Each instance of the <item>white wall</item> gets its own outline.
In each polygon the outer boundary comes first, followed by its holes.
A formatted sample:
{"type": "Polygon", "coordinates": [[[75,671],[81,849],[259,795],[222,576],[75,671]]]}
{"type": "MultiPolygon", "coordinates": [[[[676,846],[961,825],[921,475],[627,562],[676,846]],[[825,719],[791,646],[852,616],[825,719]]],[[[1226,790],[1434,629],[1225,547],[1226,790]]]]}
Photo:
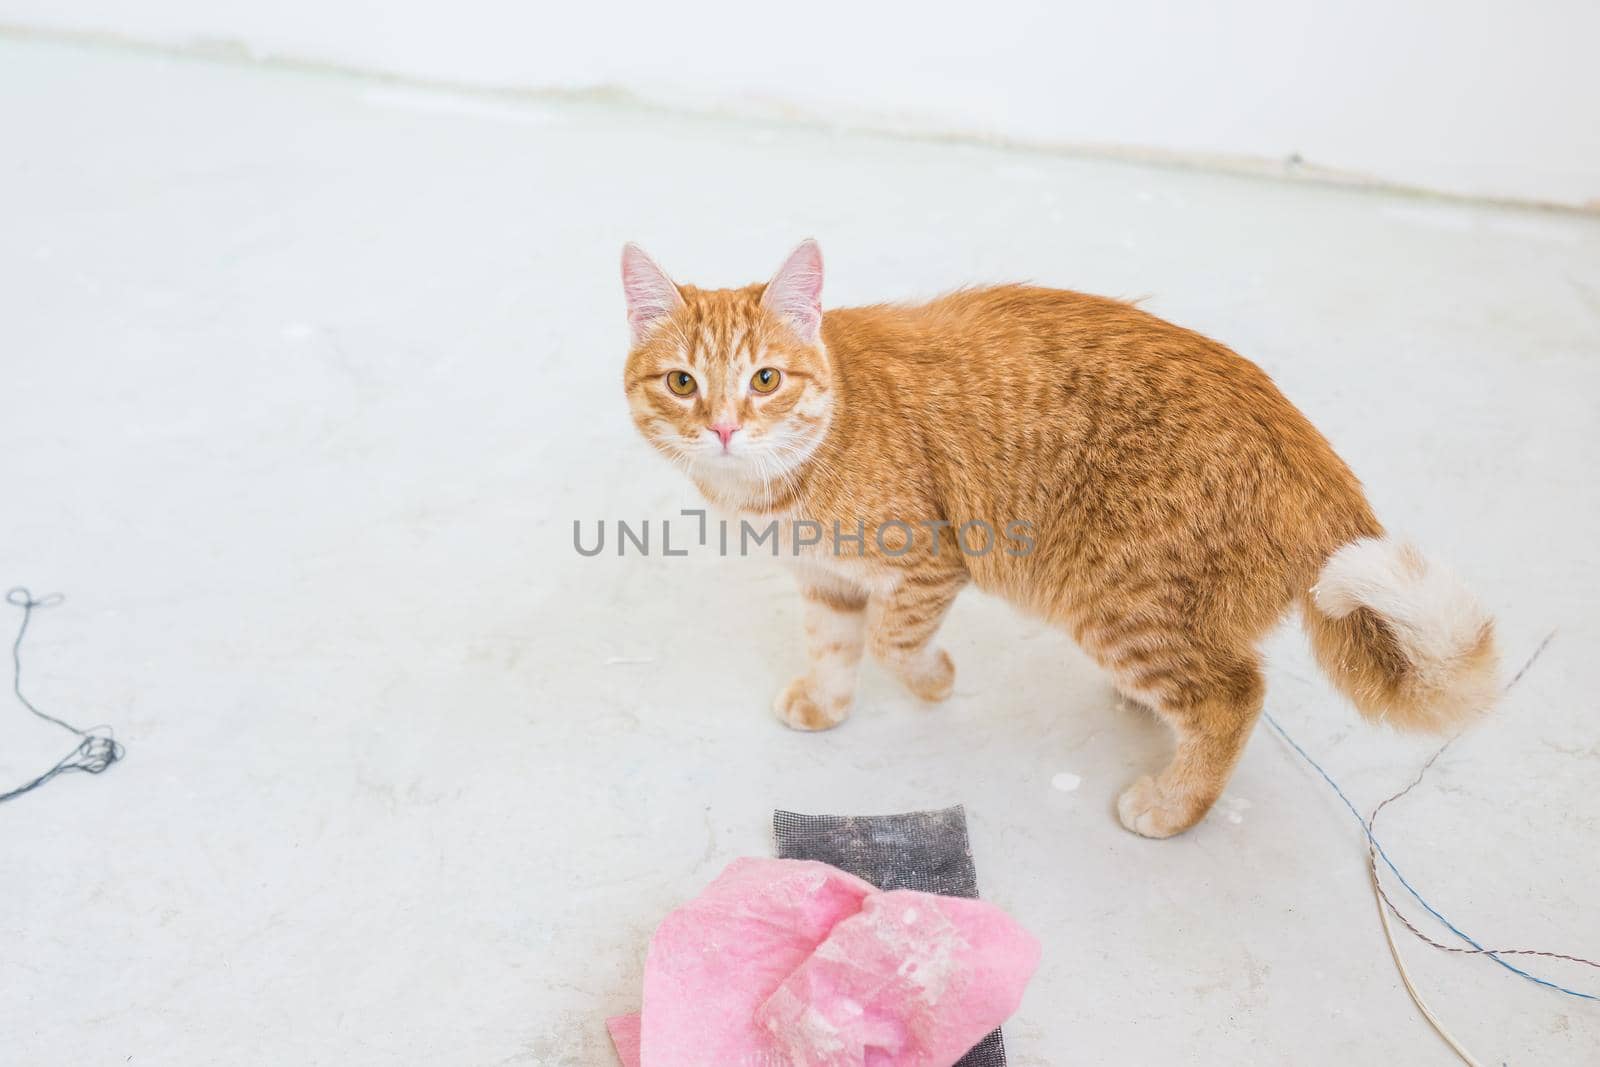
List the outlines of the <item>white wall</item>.
{"type": "Polygon", "coordinates": [[[613,86],[665,103],[764,111],[1073,146],[1120,146],[1179,154],[1281,160],[1296,152],[1309,164],[1390,182],[1466,194],[1600,207],[1600,3],[1595,0],[1348,0],[1224,0],[1214,3],[1159,0],[927,2],[889,5],[825,0],[730,5],[707,0],[523,4],[494,0],[143,0],[0,0],[0,23],[105,32],[166,44],[238,43],[253,53],[488,86],[538,89],[613,86]]]}

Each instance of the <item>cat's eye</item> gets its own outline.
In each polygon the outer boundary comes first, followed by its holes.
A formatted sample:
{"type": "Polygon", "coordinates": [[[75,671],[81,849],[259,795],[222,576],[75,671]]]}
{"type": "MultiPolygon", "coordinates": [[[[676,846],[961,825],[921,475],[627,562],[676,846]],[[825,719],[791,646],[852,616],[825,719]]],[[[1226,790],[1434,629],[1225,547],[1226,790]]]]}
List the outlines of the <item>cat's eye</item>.
{"type": "Polygon", "coordinates": [[[751,388],[759,393],[770,393],[776,389],[781,381],[781,373],[773,368],[762,368],[753,375],[751,381],[751,388]]]}
{"type": "Polygon", "coordinates": [[[672,393],[680,397],[687,397],[695,393],[697,384],[693,376],[683,371],[671,371],[666,376],[666,385],[672,393]]]}

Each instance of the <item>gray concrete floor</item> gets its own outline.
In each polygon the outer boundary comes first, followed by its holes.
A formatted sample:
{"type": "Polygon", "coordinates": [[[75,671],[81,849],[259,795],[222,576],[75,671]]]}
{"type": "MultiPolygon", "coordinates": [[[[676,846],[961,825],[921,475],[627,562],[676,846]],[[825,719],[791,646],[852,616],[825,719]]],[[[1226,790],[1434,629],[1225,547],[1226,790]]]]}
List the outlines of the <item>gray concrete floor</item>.
{"type": "MultiPolygon", "coordinates": [[[[1455,745],[1382,828],[1393,856],[1441,909],[1487,942],[1600,956],[1600,753],[1595,470],[1600,363],[1600,221],[967,147],[691,119],[582,102],[514,104],[325,76],[0,40],[0,367],[0,578],[70,597],[39,618],[27,652],[31,695],[66,718],[115,724],[129,756],[102,778],[68,777],[0,809],[0,1033],[13,1063],[607,1064],[603,1016],[634,1007],[652,924],[739,854],[768,854],[770,809],[877,813],[965,802],[983,889],[1042,938],[1045,964],[1008,1032],[1014,1065],[1453,1063],[1403,992],[1376,923],[1358,827],[1327,789],[1265,728],[1254,738],[1223,807],[1190,835],[1158,844],[1127,835],[1111,813],[1116,791],[1166,754],[1159,726],[1126,708],[1068,640],[973,594],[958,604],[947,636],[961,672],[954,700],[926,711],[873,672],[855,721],[824,737],[785,733],[765,710],[798,665],[796,599],[771,561],[577,556],[572,522],[669,516],[695,496],[633,433],[619,389],[625,331],[615,269],[618,245],[637,238],[683,279],[712,284],[756,281],[803,235],[822,239],[832,304],[916,297],[970,281],[1022,279],[1124,296],[1223,340],[1269,369],[1365,478],[1384,519],[1456,565],[1499,615],[1509,660],[1557,636],[1497,715],[1455,745]]],[[[1487,1064],[1595,1063],[1600,1009],[1406,939],[1400,947],[1442,1018],[1487,1064]]],[[[1297,633],[1272,641],[1270,707],[1365,809],[1409,780],[1433,746],[1366,728],[1314,672],[1297,633]]],[[[9,786],[59,757],[64,737],[0,703],[0,770],[9,786]]],[[[1542,961],[1534,970],[1598,993],[1600,972],[1542,961]]]]}

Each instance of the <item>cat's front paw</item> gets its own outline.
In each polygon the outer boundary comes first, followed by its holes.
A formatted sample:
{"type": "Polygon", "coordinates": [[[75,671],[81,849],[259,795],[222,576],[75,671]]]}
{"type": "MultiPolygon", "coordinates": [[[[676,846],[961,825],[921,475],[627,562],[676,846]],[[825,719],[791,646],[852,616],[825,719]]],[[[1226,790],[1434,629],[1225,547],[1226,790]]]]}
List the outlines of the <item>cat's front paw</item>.
{"type": "Polygon", "coordinates": [[[796,679],[783,689],[774,701],[774,710],[779,719],[791,728],[804,731],[818,731],[833,728],[848,718],[851,708],[850,696],[827,698],[816,694],[811,680],[803,676],[796,679]]]}
{"type": "Polygon", "coordinates": [[[944,649],[933,649],[926,652],[914,661],[898,665],[897,673],[901,681],[919,699],[930,702],[940,702],[948,698],[953,690],[955,675],[954,662],[944,649]]]}

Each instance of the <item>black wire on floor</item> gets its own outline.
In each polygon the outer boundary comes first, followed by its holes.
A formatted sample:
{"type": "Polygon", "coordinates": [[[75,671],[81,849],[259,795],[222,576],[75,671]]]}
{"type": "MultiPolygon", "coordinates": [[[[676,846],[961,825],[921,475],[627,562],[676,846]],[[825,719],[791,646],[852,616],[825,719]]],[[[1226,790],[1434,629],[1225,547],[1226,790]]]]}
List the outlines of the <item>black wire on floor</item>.
{"type": "Polygon", "coordinates": [[[124,746],[116,741],[110,726],[95,726],[85,731],[43,711],[32,703],[22,692],[21,647],[35,610],[55,606],[65,599],[61,594],[52,594],[36,599],[25,587],[15,587],[7,593],[5,601],[22,609],[23,617],[12,647],[13,673],[13,691],[18,701],[36,716],[78,736],[80,740],[75,748],[48,770],[33,780],[0,796],[0,803],[6,802],[40,787],[62,773],[73,771],[100,774],[124,756],[124,746]]]}

